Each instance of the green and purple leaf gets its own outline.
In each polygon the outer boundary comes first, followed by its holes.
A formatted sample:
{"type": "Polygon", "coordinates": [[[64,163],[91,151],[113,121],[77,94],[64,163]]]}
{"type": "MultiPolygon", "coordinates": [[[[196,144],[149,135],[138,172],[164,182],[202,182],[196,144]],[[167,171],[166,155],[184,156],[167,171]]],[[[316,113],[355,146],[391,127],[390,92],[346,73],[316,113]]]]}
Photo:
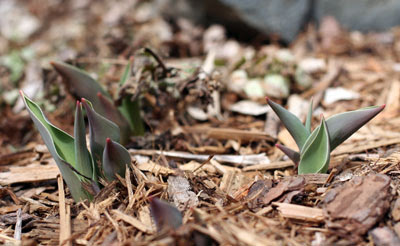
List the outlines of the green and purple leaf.
{"type": "Polygon", "coordinates": [[[300,154],[298,152],[291,149],[285,146],[280,144],[276,144],[275,146],[288,156],[296,165],[299,163],[300,159],[300,154]]]}
{"type": "Polygon", "coordinates": [[[150,202],[151,214],[156,224],[157,230],[161,231],[165,229],[175,229],[179,228],[182,224],[182,220],[183,220],[181,212],[174,206],[168,203],[157,198],[149,198],[150,202]]]}
{"type": "Polygon", "coordinates": [[[89,123],[89,130],[90,144],[92,157],[95,162],[96,167],[101,163],[104,149],[107,137],[114,141],[119,142],[120,140],[120,132],[119,128],[116,124],[94,111],[90,104],[91,103],[87,100],[83,98],[81,100],[82,104],[85,108],[89,123]]]}
{"type": "Polygon", "coordinates": [[[75,114],[74,131],[75,142],[74,140],[75,158],[75,164],[76,162],[75,168],[82,174],[87,177],[90,177],[92,180],[97,181],[97,176],[96,169],[90,154],[87,148],[86,139],[86,131],[83,113],[82,110],[82,105],[78,100],[77,102],[75,114]]]}
{"type": "Polygon", "coordinates": [[[75,161],[74,138],[49,122],[38,105],[25,96],[21,90],[20,92],[21,96],[28,111],[30,116],[43,139],[44,142],[55,161],[65,181],[68,186],[75,201],[78,201],[87,199],[91,200],[91,195],[84,189],[78,175],[73,169],[75,166],[75,161]]]}
{"type": "Polygon", "coordinates": [[[126,144],[129,140],[129,136],[131,135],[131,129],[128,121],[114,105],[112,101],[100,93],[97,94],[98,100],[103,110],[104,114],[105,117],[119,126],[120,130],[121,142],[122,144],[126,144]]]}
{"type": "Polygon", "coordinates": [[[267,102],[280,119],[294,139],[300,151],[302,150],[303,146],[309,135],[310,134],[306,128],[300,120],[293,114],[278,104],[274,102],[267,97],[267,99],[266,97],[267,102]]]}
{"type": "Polygon", "coordinates": [[[106,144],[104,149],[102,166],[103,168],[104,175],[108,181],[112,181],[116,178],[116,174],[118,174],[122,177],[124,177],[127,165],[131,164],[131,158],[129,153],[123,146],[118,143],[113,141],[109,138],[106,139],[106,144]]]}
{"type": "Polygon", "coordinates": [[[327,119],[326,122],[328,128],[330,139],[331,151],[333,150],[347,139],[354,133],[369,121],[373,118],[385,108],[385,104],[381,106],[375,106],[364,108],[335,115],[327,119]]]}
{"type": "Polygon", "coordinates": [[[301,153],[300,162],[298,168],[298,174],[317,173],[323,173],[327,172],[329,166],[330,154],[330,142],[328,130],[327,125],[323,117],[322,118],[320,125],[309,137],[304,145],[301,153]]]}
{"type": "Polygon", "coordinates": [[[104,115],[103,109],[102,109],[97,97],[97,93],[101,93],[103,95],[110,98],[110,96],[101,86],[97,81],[92,78],[89,74],[82,70],[66,63],[60,62],[51,62],[51,64],[55,69],[64,79],[69,89],[78,99],[82,98],[86,98],[91,101],[95,110],[102,115],[104,115]]]}

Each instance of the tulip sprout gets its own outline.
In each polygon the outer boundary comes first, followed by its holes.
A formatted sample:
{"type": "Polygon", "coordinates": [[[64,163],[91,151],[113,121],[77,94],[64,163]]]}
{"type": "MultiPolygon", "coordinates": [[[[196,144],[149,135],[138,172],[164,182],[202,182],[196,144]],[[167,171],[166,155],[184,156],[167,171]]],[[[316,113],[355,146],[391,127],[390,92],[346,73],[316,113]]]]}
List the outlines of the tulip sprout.
{"type": "Polygon", "coordinates": [[[304,125],[296,116],[278,104],[266,98],[267,102],[280,119],[291,135],[294,139],[299,149],[298,152],[280,144],[275,145],[283,152],[297,165],[299,174],[311,173],[326,173],[328,169],[330,157],[330,153],[359,129],[384,109],[385,105],[368,107],[335,115],[325,120],[322,115],[321,121],[318,127],[311,132],[312,101],[311,101],[306,120],[304,125]]]}

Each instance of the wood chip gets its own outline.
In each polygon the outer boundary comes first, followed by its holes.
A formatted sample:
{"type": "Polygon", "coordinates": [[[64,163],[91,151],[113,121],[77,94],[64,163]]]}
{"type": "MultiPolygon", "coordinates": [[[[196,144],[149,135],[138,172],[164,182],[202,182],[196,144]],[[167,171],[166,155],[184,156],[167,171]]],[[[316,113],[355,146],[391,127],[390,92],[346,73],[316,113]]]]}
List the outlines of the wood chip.
{"type": "Polygon", "coordinates": [[[142,163],[138,163],[137,166],[139,170],[144,171],[150,172],[156,175],[160,175],[158,174],[165,175],[174,174],[175,172],[175,171],[167,167],[159,165],[159,164],[150,161],[148,162],[142,163]]]}
{"type": "Polygon", "coordinates": [[[249,166],[244,167],[243,170],[244,171],[250,171],[263,170],[267,170],[280,169],[290,167],[294,167],[294,165],[292,161],[275,161],[277,162],[273,162],[265,164],[260,164],[249,166]]]}
{"type": "Polygon", "coordinates": [[[51,180],[55,180],[60,173],[57,165],[52,161],[51,164],[43,165],[36,163],[26,166],[15,166],[10,167],[9,171],[0,173],[0,185],[8,185],[16,183],[29,182],[33,182],[51,180]]]}
{"type": "Polygon", "coordinates": [[[61,245],[69,246],[73,245],[69,239],[71,238],[71,217],[70,205],[66,203],[65,196],[64,185],[63,180],[61,174],[57,179],[58,183],[59,199],[59,203],[60,225],[60,230],[59,241],[61,245]]]}
{"type": "Polygon", "coordinates": [[[305,206],[292,204],[275,202],[271,204],[278,207],[277,208],[283,217],[287,218],[300,220],[312,222],[322,222],[325,218],[323,210],[318,208],[307,207],[305,206]]]}
{"type": "Polygon", "coordinates": [[[329,218],[327,225],[332,229],[336,230],[342,233],[348,233],[355,236],[364,234],[384,216],[390,205],[390,195],[389,191],[390,185],[390,179],[388,176],[380,174],[375,174],[364,177],[356,176],[342,186],[336,188],[331,190],[326,194],[324,202],[326,204],[324,209],[329,218]]]}
{"type": "Polygon", "coordinates": [[[272,201],[278,198],[284,194],[285,192],[292,191],[302,190],[303,189],[305,184],[305,180],[303,177],[299,176],[297,177],[291,177],[281,181],[276,186],[271,188],[267,194],[262,198],[263,205],[267,205],[272,201]]]}
{"type": "Polygon", "coordinates": [[[137,219],[118,210],[112,210],[113,215],[115,216],[117,220],[121,220],[131,225],[141,231],[147,233],[154,233],[154,232],[153,228],[149,227],[141,222],[141,221],[137,219]]]}

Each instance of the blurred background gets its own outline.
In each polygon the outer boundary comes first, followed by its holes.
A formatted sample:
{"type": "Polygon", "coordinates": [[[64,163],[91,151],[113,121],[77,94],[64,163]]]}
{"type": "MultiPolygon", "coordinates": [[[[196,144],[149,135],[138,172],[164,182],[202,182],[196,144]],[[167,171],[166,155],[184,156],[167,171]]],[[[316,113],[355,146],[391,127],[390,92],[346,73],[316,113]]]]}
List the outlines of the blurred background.
{"type": "MultiPolygon", "coordinates": [[[[28,96],[39,102],[47,112],[54,112],[53,116],[63,124],[70,124],[72,119],[65,117],[65,110],[59,106],[67,93],[55,72],[50,68],[49,60],[65,61],[86,69],[97,79],[104,83],[117,81],[124,66],[136,51],[148,46],[173,66],[191,68],[202,66],[207,55],[212,51],[214,56],[213,69],[220,71],[219,87],[226,93],[221,101],[222,109],[229,109],[229,105],[243,98],[265,103],[263,97],[268,96],[286,101],[290,95],[302,93],[327,74],[332,60],[355,59],[343,68],[347,71],[358,71],[363,74],[379,81],[388,76],[388,70],[397,74],[400,69],[399,57],[400,53],[399,32],[396,26],[400,24],[400,2],[395,0],[340,0],[336,1],[320,0],[201,0],[122,0],[116,1],[94,0],[72,0],[68,1],[54,0],[0,0],[0,111],[0,141],[8,146],[5,152],[11,151],[16,144],[27,143],[31,136],[27,133],[32,126],[26,115],[20,115],[24,105],[18,99],[18,90],[23,89],[28,96]],[[359,60],[365,62],[357,68],[359,60]],[[364,68],[373,74],[365,73],[364,68]]],[[[336,85],[352,86],[348,81],[365,81],[361,77],[349,78],[346,74],[337,79],[336,85]]],[[[190,112],[194,118],[200,120],[207,116],[190,112]]],[[[379,102],[386,102],[384,96],[379,102]]],[[[357,93],[362,93],[360,85],[357,93]]]]}

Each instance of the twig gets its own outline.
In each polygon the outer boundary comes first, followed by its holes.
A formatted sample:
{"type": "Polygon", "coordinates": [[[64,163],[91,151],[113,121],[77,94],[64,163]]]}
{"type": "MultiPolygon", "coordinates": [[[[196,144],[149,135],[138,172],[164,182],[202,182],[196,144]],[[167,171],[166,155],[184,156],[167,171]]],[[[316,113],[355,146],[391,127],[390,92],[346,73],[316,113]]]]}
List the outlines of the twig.
{"type": "Polygon", "coordinates": [[[201,168],[206,164],[210,162],[210,161],[214,156],[215,155],[210,155],[207,160],[206,160],[202,163],[196,168],[192,171],[194,173],[201,168]]]}

